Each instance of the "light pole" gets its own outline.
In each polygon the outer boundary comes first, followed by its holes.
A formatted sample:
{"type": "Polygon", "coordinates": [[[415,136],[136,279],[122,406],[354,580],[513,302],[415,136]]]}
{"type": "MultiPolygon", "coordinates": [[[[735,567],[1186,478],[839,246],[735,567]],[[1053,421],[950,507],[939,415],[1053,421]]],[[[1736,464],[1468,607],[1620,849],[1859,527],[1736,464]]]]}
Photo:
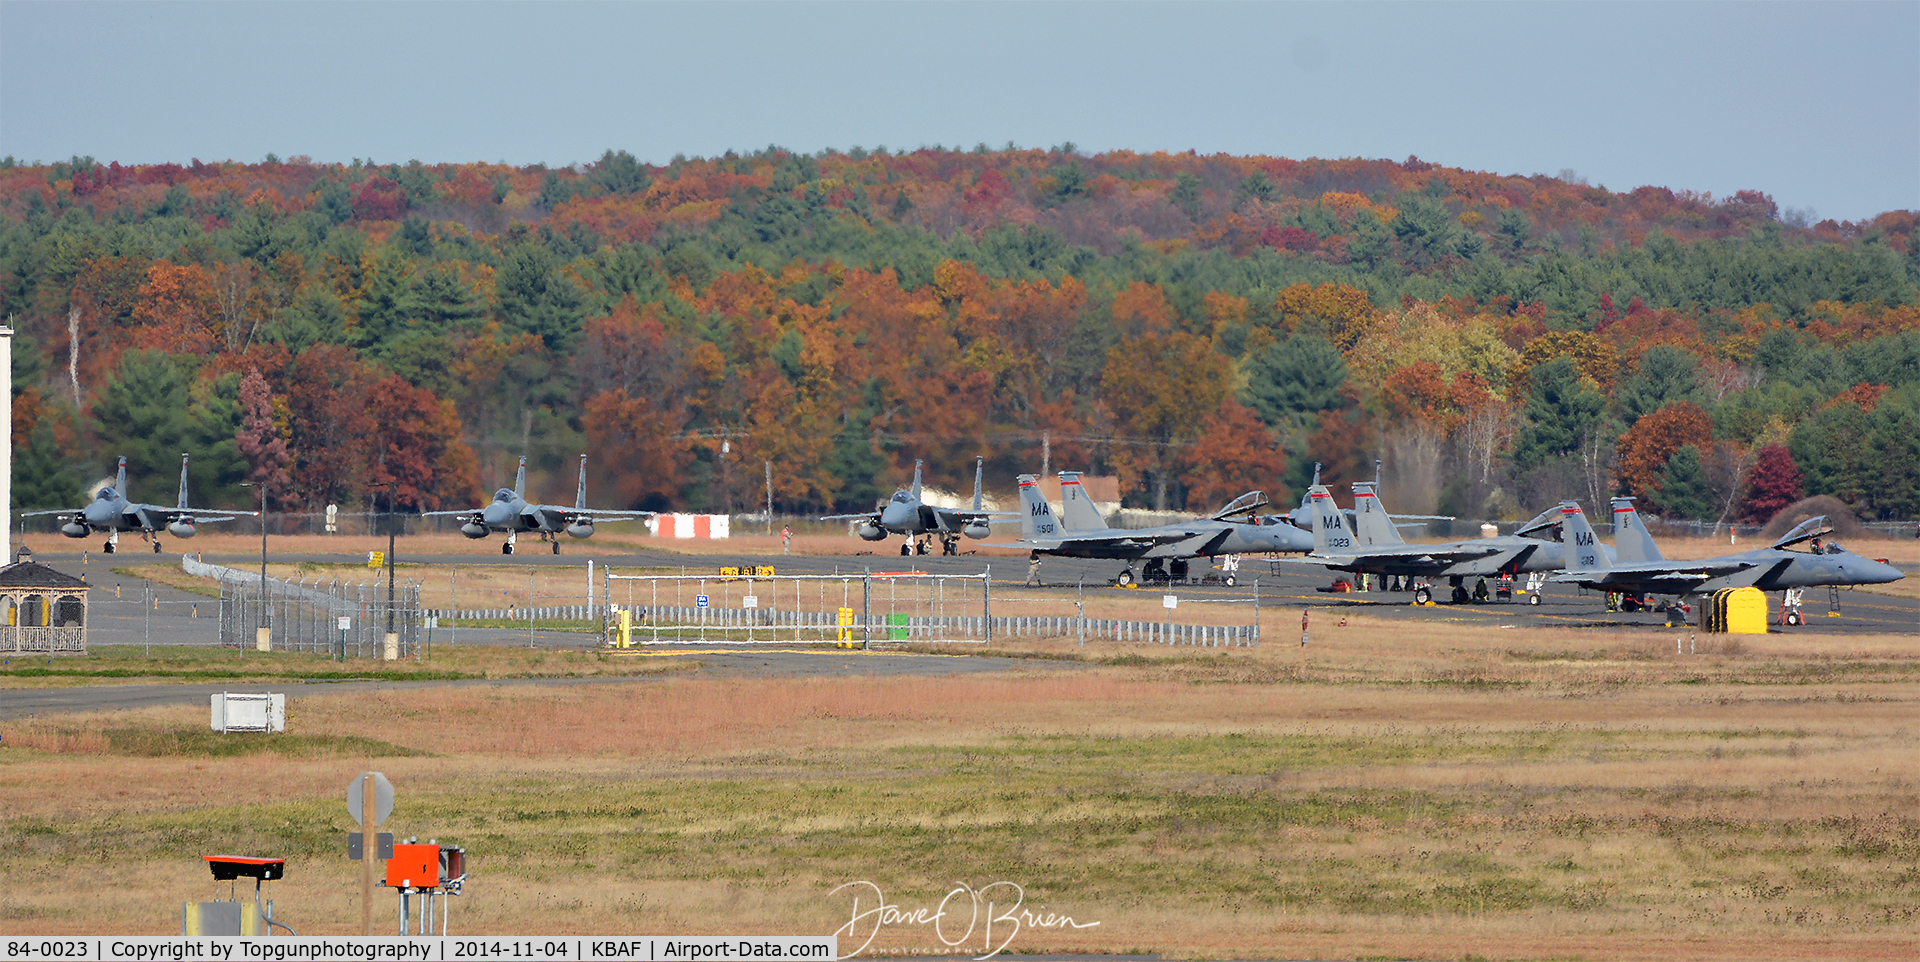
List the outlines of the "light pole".
{"type": "Polygon", "coordinates": [[[265,508],[266,484],[255,482],[240,482],[241,486],[256,488],[259,492],[262,543],[259,622],[256,631],[256,648],[260,651],[271,651],[271,630],[267,615],[267,518],[265,508]]]}
{"type": "Polygon", "coordinates": [[[387,488],[387,520],[389,531],[389,547],[385,557],[388,577],[388,588],[386,628],[384,639],[384,656],[386,660],[395,660],[399,657],[398,646],[398,636],[395,630],[394,608],[395,600],[394,574],[395,570],[394,550],[395,546],[395,534],[393,526],[394,492],[394,482],[375,482],[368,487],[387,488]]]}

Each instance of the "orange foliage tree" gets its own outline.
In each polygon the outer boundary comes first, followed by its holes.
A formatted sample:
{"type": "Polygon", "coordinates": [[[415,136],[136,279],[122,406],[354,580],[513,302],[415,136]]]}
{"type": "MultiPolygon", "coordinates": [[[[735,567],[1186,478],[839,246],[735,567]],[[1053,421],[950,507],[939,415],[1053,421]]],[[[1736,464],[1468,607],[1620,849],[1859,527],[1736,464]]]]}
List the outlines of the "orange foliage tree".
{"type": "Polygon", "coordinates": [[[1698,450],[1708,450],[1712,440],[1712,419],[1704,410],[1692,402],[1679,402],[1642,417],[1619,441],[1617,449],[1619,479],[1622,489],[1637,496],[1657,494],[1661,478],[1668,460],[1683,446],[1692,445],[1698,450]]]}
{"type": "Polygon", "coordinates": [[[1150,334],[1124,341],[1110,350],[1101,376],[1102,402],[1114,414],[1118,430],[1127,435],[1112,458],[1124,486],[1137,490],[1145,483],[1150,484],[1156,510],[1167,508],[1167,487],[1179,463],[1182,448],[1200,438],[1207,418],[1218,411],[1230,385],[1231,361],[1213,350],[1208,340],[1182,331],[1169,334],[1150,334]]]}

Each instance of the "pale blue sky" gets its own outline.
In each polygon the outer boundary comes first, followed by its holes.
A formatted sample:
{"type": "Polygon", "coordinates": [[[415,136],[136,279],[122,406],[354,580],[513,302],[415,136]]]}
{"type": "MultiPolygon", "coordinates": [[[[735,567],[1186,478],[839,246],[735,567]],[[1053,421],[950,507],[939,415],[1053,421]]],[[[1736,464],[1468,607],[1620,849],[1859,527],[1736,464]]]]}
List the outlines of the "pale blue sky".
{"type": "Polygon", "coordinates": [[[1786,208],[1847,220],[1920,205],[1920,3],[1343,3],[1339,4],[847,3],[213,3],[33,3],[0,1],[0,154],[47,162],[75,155],[137,163],[311,155],[315,160],[590,162],[611,146],[652,162],[776,144],[796,149],[1076,143],[1084,151],[1132,149],[1405,159],[1508,174],[1573,172],[1616,191],[1646,184],[1723,194],[1757,188],[1786,208]]]}

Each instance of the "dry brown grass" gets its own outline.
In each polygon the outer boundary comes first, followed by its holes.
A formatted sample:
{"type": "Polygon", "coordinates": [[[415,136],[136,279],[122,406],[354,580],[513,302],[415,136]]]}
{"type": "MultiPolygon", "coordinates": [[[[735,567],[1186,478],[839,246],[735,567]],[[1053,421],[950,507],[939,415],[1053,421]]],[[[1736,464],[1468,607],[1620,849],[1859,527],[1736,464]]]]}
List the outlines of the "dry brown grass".
{"type": "MultiPolygon", "coordinates": [[[[289,878],[276,886],[281,912],[305,932],[349,932],[358,916],[351,865],[338,852],[346,781],[367,767],[385,771],[399,792],[392,830],[465,844],[477,874],[453,912],[455,932],[828,932],[843,922],[832,885],[867,877],[908,908],[935,904],[955,879],[1021,881],[1037,903],[1102,925],[1075,933],[1026,933],[1016,951],[1154,951],[1190,957],[1621,958],[1911,958],[1920,953],[1920,790],[1911,751],[1920,723],[1920,658],[1909,637],[1763,636],[1675,657],[1665,633],[1483,628],[1353,618],[1317,627],[1303,671],[1298,644],[1215,650],[1101,643],[1086,650],[1113,665],[989,676],[667,680],[553,690],[521,686],[296,698],[290,726],[303,733],[384,741],[429,754],[413,757],[129,757],[105,751],[97,731],[205,726],[203,708],[162,709],[7,726],[0,761],[0,859],[15,882],[0,899],[0,932],[167,932],[177,901],[213,896],[198,854],[231,849],[290,857],[289,878]],[[97,860],[133,868],[99,887],[97,860]]],[[[1008,647],[1055,658],[1082,655],[1072,639],[1026,639],[1008,647]]],[[[928,932],[884,932],[876,947],[930,946],[928,932]]],[[[835,652],[822,657],[881,661],[895,654],[835,652]]]]}

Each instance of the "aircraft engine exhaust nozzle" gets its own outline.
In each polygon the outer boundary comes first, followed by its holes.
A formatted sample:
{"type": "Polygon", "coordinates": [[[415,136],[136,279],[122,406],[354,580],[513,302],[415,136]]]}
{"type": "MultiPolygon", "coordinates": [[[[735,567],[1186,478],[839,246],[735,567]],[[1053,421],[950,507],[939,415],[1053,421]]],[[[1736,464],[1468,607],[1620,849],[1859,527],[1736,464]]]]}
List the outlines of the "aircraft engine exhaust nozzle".
{"type": "Polygon", "coordinates": [[[984,521],[975,521],[967,524],[962,528],[962,533],[969,538],[978,540],[988,537],[991,532],[991,526],[984,521]]]}
{"type": "Polygon", "coordinates": [[[487,537],[489,533],[489,529],[485,524],[475,520],[470,520],[460,526],[460,532],[469,539],[479,539],[487,537]]]}
{"type": "Polygon", "coordinates": [[[880,526],[871,522],[863,522],[856,527],[856,534],[863,540],[870,542],[884,540],[887,536],[887,532],[880,526]]]}
{"type": "Polygon", "coordinates": [[[167,524],[167,531],[174,537],[184,539],[193,537],[196,532],[195,526],[192,518],[180,518],[167,524]]]}
{"type": "Polygon", "coordinates": [[[61,526],[60,531],[65,537],[77,539],[88,537],[90,530],[87,525],[76,519],[69,521],[61,526]]]}
{"type": "Polygon", "coordinates": [[[570,537],[577,539],[590,538],[594,531],[593,521],[583,519],[568,525],[565,530],[570,537]]]}

